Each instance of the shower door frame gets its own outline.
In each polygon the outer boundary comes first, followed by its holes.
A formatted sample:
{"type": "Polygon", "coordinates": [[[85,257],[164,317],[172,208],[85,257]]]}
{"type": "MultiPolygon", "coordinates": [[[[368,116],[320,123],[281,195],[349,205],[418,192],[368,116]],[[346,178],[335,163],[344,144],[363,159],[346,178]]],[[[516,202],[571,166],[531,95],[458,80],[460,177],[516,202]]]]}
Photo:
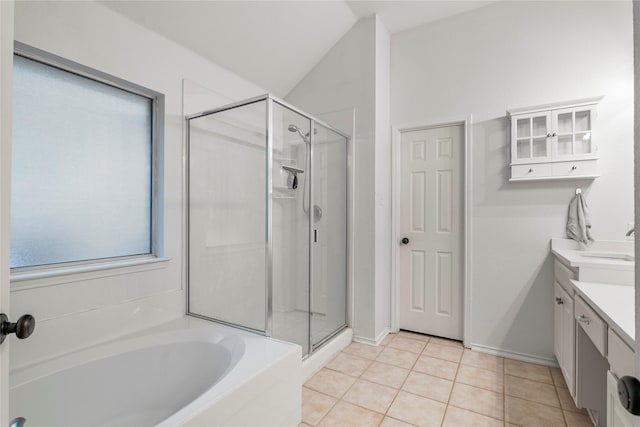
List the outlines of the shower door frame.
{"type": "MultiPolygon", "coordinates": [[[[344,243],[346,251],[345,288],[345,323],[314,345],[312,337],[313,274],[314,270],[313,261],[314,250],[313,245],[313,219],[310,215],[308,231],[309,251],[308,255],[309,269],[308,285],[309,289],[308,314],[308,351],[303,359],[337,335],[348,326],[349,280],[351,266],[349,265],[350,253],[349,237],[351,232],[351,227],[349,219],[350,177],[349,145],[351,141],[350,136],[288,103],[268,93],[259,96],[232,103],[216,108],[185,116],[185,142],[183,152],[183,174],[185,195],[184,202],[184,238],[183,265],[186,290],[186,314],[192,316],[238,328],[269,337],[273,337],[273,241],[272,237],[273,229],[272,219],[273,187],[272,171],[273,167],[273,102],[306,118],[311,121],[309,160],[309,176],[313,176],[314,144],[314,125],[318,124],[345,138],[345,158],[346,162],[345,201],[346,210],[345,223],[346,233],[344,243]],[[189,196],[190,188],[190,150],[190,131],[189,124],[191,120],[263,101],[266,103],[265,125],[266,135],[266,220],[265,311],[265,330],[260,330],[232,323],[195,313],[190,310],[189,254],[190,218],[189,196]]],[[[313,179],[309,178],[309,200],[310,212],[314,195],[313,179]]]]}

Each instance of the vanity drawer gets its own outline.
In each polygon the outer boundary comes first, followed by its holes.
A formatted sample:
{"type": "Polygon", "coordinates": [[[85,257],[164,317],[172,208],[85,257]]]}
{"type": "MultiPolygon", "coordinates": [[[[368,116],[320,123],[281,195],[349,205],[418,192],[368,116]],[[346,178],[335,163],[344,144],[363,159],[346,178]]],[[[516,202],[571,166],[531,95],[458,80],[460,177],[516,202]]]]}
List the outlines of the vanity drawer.
{"type": "Polygon", "coordinates": [[[588,305],[582,298],[578,297],[575,300],[574,312],[578,325],[582,327],[600,353],[604,356],[606,355],[607,325],[588,305]]]}
{"type": "Polygon", "coordinates": [[[608,329],[607,358],[609,362],[611,371],[612,371],[619,377],[627,375],[633,376],[635,371],[634,362],[634,352],[612,329],[608,329]]]}
{"type": "Polygon", "coordinates": [[[565,291],[571,295],[573,295],[572,286],[569,280],[574,280],[578,277],[575,271],[556,260],[554,267],[554,272],[555,280],[563,287],[565,291]]]}
{"type": "Polygon", "coordinates": [[[551,164],[547,163],[538,163],[540,164],[535,164],[513,165],[511,169],[511,174],[512,178],[529,178],[546,177],[551,176],[551,164]]]}
{"type": "Polygon", "coordinates": [[[597,160],[576,160],[578,161],[558,162],[552,164],[552,176],[580,176],[589,175],[587,176],[597,175],[597,160]]]}

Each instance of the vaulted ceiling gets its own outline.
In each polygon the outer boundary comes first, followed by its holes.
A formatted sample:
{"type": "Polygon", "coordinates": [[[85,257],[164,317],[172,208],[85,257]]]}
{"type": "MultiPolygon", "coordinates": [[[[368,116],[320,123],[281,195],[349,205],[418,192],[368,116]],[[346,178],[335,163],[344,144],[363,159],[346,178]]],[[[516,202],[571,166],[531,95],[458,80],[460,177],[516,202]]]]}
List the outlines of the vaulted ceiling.
{"type": "Polygon", "coordinates": [[[460,1],[456,0],[440,1],[345,1],[341,0],[257,1],[192,1],[188,0],[152,1],[102,1],[104,5],[138,23],[182,45],[283,98],[360,18],[376,13],[392,34],[483,6],[494,1],[460,1]]]}

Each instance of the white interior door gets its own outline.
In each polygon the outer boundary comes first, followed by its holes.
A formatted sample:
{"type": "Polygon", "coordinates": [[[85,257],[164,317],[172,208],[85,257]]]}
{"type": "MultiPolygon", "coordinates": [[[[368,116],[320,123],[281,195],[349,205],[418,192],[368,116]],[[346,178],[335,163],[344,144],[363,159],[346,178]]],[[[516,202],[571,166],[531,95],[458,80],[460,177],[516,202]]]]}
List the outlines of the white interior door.
{"type": "MultiPolygon", "coordinates": [[[[13,48],[13,1],[0,1],[0,312],[9,314],[9,268],[10,263],[9,248],[10,181],[11,129],[11,107],[13,48]]],[[[9,347],[10,339],[6,339],[0,346],[0,425],[9,426],[9,347]]]]}
{"type": "Polygon", "coordinates": [[[463,251],[463,187],[464,125],[455,125],[401,133],[400,162],[400,237],[403,241],[400,251],[400,328],[413,331],[461,340],[463,335],[463,285],[462,281],[463,251]]]}

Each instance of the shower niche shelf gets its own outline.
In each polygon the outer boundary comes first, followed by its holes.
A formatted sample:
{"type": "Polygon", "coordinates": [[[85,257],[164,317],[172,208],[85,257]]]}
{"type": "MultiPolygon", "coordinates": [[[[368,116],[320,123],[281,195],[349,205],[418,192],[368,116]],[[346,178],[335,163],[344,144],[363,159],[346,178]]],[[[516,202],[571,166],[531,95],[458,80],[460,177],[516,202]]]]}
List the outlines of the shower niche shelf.
{"type": "Polygon", "coordinates": [[[296,189],[291,189],[287,187],[274,186],[273,189],[273,199],[276,200],[295,200],[296,198],[296,189]]]}

